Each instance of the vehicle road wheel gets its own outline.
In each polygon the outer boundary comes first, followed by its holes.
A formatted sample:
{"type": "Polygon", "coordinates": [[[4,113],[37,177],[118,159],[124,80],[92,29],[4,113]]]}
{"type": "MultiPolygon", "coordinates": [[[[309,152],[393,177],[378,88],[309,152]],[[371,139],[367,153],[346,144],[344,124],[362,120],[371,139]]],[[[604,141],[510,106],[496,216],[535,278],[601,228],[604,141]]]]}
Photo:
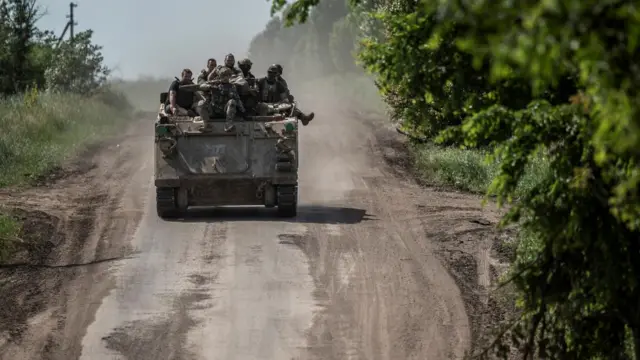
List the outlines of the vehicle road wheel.
{"type": "Polygon", "coordinates": [[[278,215],[284,217],[295,217],[297,214],[297,186],[293,185],[279,185],[277,191],[278,215]]]}
{"type": "Polygon", "coordinates": [[[159,217],[164,218],[174,218],[179,216],[180,212],[178,209],[176,199],[176,189],[172,188],[156,188],[156,203],[157,213],[159,217]]]}

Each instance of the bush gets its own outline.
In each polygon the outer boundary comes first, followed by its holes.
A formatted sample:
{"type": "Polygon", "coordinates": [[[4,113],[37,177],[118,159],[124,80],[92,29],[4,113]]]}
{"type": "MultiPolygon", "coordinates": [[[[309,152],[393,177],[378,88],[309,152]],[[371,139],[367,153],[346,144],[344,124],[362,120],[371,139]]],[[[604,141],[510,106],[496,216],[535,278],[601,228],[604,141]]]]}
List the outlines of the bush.
{"type": "MultiPolygon", "coordinates": [[[[491,195],[497,195],[489,191],[491,184],[500,171],[500,163],[491,160],[489,151],[469,149],[462,149],[455,147],[445,147],[432,144],[415,144],[410,147],[413,164],[420,180],[425,184],[450,187],[474,193],[487,193],[491,195]]],[[[544,158],[538,156],[529,166],[525,174],[518,185],[515,196],[520,197],[524,195],[542,181],[548,173],[548,164],[544,158]]]]}
{"type": "MultiPolygon", "coordinates": [[[[491,151],[498,172],[488,191],[501,201],[510,201],[520,193],[519,199],[502,223],[518,223],[526,237],[527,251],[522,251],[515,264],[513,278],[522,315],[508,333],[524,352],[524,358],[601,359],[640,358],[640,285],[640,244],[640,131],[640,66],[640,12],[636,2],[623,0],[550,2],[540,0],[515,3],[511,1],[430,1],[382,0],[378,17],[384,25],[384,38],[368,38],[359,57],[375,76],[382,93],[388,96],[397,116],[409,123],[406,127],[423,130],[430,138],[491,151]],[[543,156],[549,169],[525,191],[522,185],[528,169],[543,156]]],[[[319,0],[298,0],[289,6],[289,18],[305,21],[308,10],[318,4],[319,0]]],[[[448,165],[449,171],[467,168],[479,175],[486,174],[475,166],[461,167],[448,165]]],[[[283,9],[285,0],[273,0],[275,9],[283,9]]],[[[505,347],[497,346],[498,355],[508,356],[505,347]]]]}
{"type": "Polygon", "coordinates": [[[43,174],[57,166],[63,161],[77,154],[84,145],[104,138],[112,133],[117,128],[116,124],[122,123],[127,117],[127,106],[114,107],[100,100],[101,95],[89,98],[78,95],[49,94],[35,95],[29,93],[23,96],[16,96],[0,103],[0,172],[0,187],[18,184],[22,184],[43,174]]]}

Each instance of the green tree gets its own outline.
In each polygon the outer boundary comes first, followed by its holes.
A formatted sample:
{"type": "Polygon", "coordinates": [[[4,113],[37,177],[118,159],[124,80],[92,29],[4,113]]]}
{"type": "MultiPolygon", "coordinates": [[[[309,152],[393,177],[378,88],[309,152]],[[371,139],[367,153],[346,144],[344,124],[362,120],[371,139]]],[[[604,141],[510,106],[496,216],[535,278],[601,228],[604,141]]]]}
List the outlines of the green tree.
{"type": "MultiPolygon", "coordinates": [[[[544,155],[550,163],[550,175],[512,206],[503,223],[520,223],[522,233],[537,240],[533,249],[520,249],[511,277],[518,290],[521,315],[508,332],[529,358],[588,359],[640,359],[640,244],[639,160],[640,54],[640,15],[637,1],[608,0],[528,1],[515,4],[511,1],[474,2],[388,1],[379,6],[377,16],[383,24],[383,38],[367,38],[360,56],[365,66],[376,75],[378,84],[398,116],[433,136],[440,134],[440,141],[460,142],[466,146],[489,146],[501,167],[490,191],[499,195],[499,201],[509,201],[530,160],[544,155]]],[[[309,10],[318,4],[318,0],[299,0],[290,5],[284,22],[305,21],[309,10]]],[[[286,1],[273,0],[273,10],[278,10],[286,1]]]]}
{"type": "Polygon", "coordinates": [[[54,91],[71,92],[81,94],[90,94],[105,84],[110,71],[107,67],[103,65],[103,57],[101,51],[102,47],[92,43],[92,30],[86,30],[75,35],[73,41],[67,41],[63,42],[54,50],[52,55],[54,60],[46,70],[45,74],[47,89],[54,91]]]}
{"type": "Polygon", "coordinates": [[[77,33],[72,41],[63,41],[58,45],[57,37],[51,31],[38,29],[35,24],[41,16],[40,9],[36,0],[7,0],[0,3],[0,95],[12,95],[23,92],[30,87],[90,95],[105,84],[109,71],[103,64],[102,48],[92,42],[92,30],[77,33]]]}
{"type": "Polygon", "coordinates": [[[357,25],[352,17],[344,17],[334,22],[329,41],[329,48],[333,65],[333,71],[342,72],[354,72],[361,69],[355,64],[356,46],[356,40],[358,37],[358,30],[357,25]]]}
{"type": "Polygon", "coordinates": [[[359,71],[353,60],[353,51],[355,47],[355,40],[358,28],[355,24],[346,18],[349,14],[349,8],[346,0],[326,0],[310,12],[307,22],[298,25],[294,28],[284,26],[283,19],[287,18],[289,13],[296,10],[284,4],[278,11],[283,10],[282,18],[278,16],[273,17],[263,32],[255,36],[250,45],[249,52],[257,68],[264,69],[270,64],[277,63],[284,65],[286,76],[298,76],[308,80],[332,75],[339,72],[352,71],[359,71]]]}
{"type": "Polygon", "coordinates": [[[0,19],[2,20],[1,33],[0,37],[3,43],[3,50],[0,54],[2,66],[5,71],[0,87],[0,93],[7,94],[12,94],[23,91],[31,85],[31,79],[33,75],[30,54],[32,50],[36,28],[35,24],[39,17],[39,11],[35,0],[7,0],[1,4],[0,11],[0,19]]]}

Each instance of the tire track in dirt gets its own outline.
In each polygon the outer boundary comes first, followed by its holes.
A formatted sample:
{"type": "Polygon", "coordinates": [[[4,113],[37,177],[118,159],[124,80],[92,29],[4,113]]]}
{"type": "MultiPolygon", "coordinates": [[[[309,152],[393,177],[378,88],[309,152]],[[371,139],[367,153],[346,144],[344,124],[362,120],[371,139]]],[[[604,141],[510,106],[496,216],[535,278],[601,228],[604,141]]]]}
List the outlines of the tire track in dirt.
{"type": "MultiPolygon", "coordinates": [[[[424,227],[432,225],[419,207],[423,189],[398,176],[380,157],[385,148],[368,126],[333,113],[331,117],[321,117],[324,122],[302,134],[303,146],[313,149],[324,149],[305,161],[313,162],[313,168],[301,174],[301,194],[309,194],[304,200],[317,206],[354,208],[365,210],[361,220],[325,226],[310,225],[308,233],[294,241],[310,259],[310,271],[316,285],[314,296],[323,309],[315,314],[313,325],[308,333],[309,359],[422,359],[426,356],[433,359],[461,359],[471,344],[470,330],[462,297],[453,279],[437,257],[433,239],[425,238],[424,227]]],[[[433,206],[449,206],[443,200],[433,196],[433,206]]],[[[474,211],[466,204],[460,204],[460,211],[474,211]]]]}
{"type": "MultiPolygon", "coordinates": [[[[40,358],[45,359],[65,359],[77,357],[82,332],[91,318],[95,305],[109,285],[107,263],[130,256],[130,250],[126,245],[128,233],[135,227],[139,217],[128,217],[118,223],[110,220],[126,196],[131,196],[125,190],[139,166],[139,150],[148,144],[135,141],[121,142],[109,139],[101,144],[89,147],[76,161],[56,170],[48,176],[41,178],[37,187],[24,189],[11,189],[0,191],[0,201],[26,218],[33,219],[25,224],[23,234],[24,246],[14,255],[6,268],[0,270],[0,290],[3,294],[0,307],[10,311],[0,313],[0,329],[10,329],[0,333],[0,359],[40,358]]],[[[133,123],[126,136],[132,138],[145,131],[147,118],[133,123]]]]}
{"type": "MultiPolygon", "coordinates": [[[[494,266],[495,234],[490,226],[496,222],[497,212],[480,208],[478,197],[421,189],[403,168],[406,157],[396,140],[389,141],[390,132],[372,131],[367,120],[317,114],[318,120],[302,130],[301,208],[299,216],[291,221],[271,221],[250,212],[226,218],[165,222],[157,219],[149,199],[153,199],[149,154],[152,142],[135,140],[133,133],[124,145],[100,152],[83,165],[87,172],[56,181],[45,191],[33,189],[17,195],[3,194],[1,199],[30,211],[43,208],[41,233],[56,234],[41,253],[40,263],[57,265],[134,255],[125,262],[58,269],[1,269],[0,289],[16,295],[1,305],[20,306],[27,311],[17,314],[0,313],[0,325],[12,325],[16,331],[0,334],[0,355],[7,359],[36,358],[53,359],[117,357],[149,359],[239,356],[244,358],[289,356],[301,359],[460,359],[473,343],[491,305],[483,301],[494,266]],[[289,249],[293,245],[303,251],[304,257],[289,249]],[[19,289],[26,278],[31,286],[19,289]],[[307,324],[306,337],[298,337],[307,324]],[[88,203],[83,209],[72,202],[88,203]]],[[[139,134],[147,132],[146,125],[140,125],[139,134]]]]}
{"type": "MultiPolygon", "coordinates": [[[[469,352],[475,353],[486,345],[497,325],[503,322],[510,313],[515,313],[512,304],[500,303],[506,289],[495,292],[499,276],[506,271],[513,256],[513,248],[505,245],[513,241],[514,234],[513,229],[498,230],[496,226],[505,210],[499,210],[493,202],[482,207],[482,197],[455,191],[439,189],[421,185],[421,192],[411,197],[416,199],[426,238],[431,240],[434,253],[451,275],[460,290],[469,321],[471,336],[471,345],[469,352]]],[[[396,176],[405,179],[415,179],[417,176],[411,167],[410,156],[406,139],[387,132],[374,130],[384,150],[380,152],[382,157],[396,176]]]]}

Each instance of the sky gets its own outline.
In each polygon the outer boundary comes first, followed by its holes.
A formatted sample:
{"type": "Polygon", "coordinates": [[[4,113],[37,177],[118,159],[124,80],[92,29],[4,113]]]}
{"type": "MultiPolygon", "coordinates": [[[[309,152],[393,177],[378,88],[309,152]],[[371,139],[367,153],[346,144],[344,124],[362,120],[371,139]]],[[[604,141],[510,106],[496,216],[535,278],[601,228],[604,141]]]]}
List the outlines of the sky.
{"type": "MultiPolygon", "coordinates": [[[[182,69],[188,67],[197,73],[205,67],[208,58],[215,57],[221,64],[226,53],[233,53],[237,61],[245,56],[252,37],[263,29],[270,17],[270,1],[264,0],[75,0],[74,16],[77,23],[75,32],[92,29],[94,43],[102,46],[106,65],[113,70],[112,76],[128,79],[134,79],[140,76],[169,77],[179,76],[182,69]]],[[[38,28],[52,30],[59,36],[65,27],[69,10],[69,0],[37,0],[45,13],[38,23],[38,28]]]]}

